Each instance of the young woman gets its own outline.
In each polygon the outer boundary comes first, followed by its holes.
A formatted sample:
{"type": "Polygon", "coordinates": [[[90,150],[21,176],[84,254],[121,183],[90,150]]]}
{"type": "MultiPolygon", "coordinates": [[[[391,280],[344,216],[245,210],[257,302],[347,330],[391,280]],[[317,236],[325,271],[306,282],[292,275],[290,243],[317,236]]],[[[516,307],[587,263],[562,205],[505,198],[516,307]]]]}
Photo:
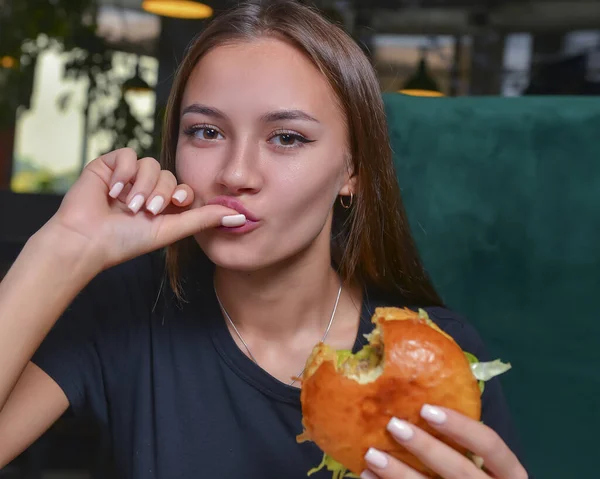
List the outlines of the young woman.
{"type": "MultiPolygon", "coordinates": [[[[100,426],[112,468],[106,477],[145,478],[303,478],[323,457],[313,443],[296,444],[296,436],[302,431],[298,384],[290,378],[300,375],[312,347],[322,339],[337,348],[359,350],[369,329],[372,309],[379,305],[426,307],[434,320],[467,350],[486,360],[485,349],[473,328],[443,307],[419,260],[401,204],[377,79],[366,57],[345,33],[306,7],[291,1],[266,6],[245,4],[215,20],[191,46],[176,76],[166,115],[161,163],[151,158],[137,159],[132,150],[114,151],[91,162],[65,197],[59,211],[29,240],[0,287],[0,466],[4,465],[36,439],[69,408],[77,415],[91,414],[100,426]]],[[[514,452],[516,439],[498,381],[492,380],[484,391],[482,424],[430,404],[422,413],[436,428],[484,458],[485,471],[420,430],[401,421],[391,421],[388,430],[443,478],[516,479],[528,477],[514,452]]],[[[420,474],[378,450],[369,450],[364,478],[423,478],[420,474]]],[[[312,477],[329,477],[326,470],[312,477]]]]}

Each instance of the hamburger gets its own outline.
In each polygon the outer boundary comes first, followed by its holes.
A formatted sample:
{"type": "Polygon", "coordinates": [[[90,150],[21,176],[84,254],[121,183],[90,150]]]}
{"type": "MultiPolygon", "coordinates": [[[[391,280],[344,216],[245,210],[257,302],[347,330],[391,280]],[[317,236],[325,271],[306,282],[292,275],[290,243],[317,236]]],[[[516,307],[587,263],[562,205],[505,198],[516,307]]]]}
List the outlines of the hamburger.
{"type": "Polygon", "coordinates": [[[498,360],[485,363],[479,362],[475,356],[462,350],[452,337],[439,328],[429,317],[426,311],[387,307],[376,309],[372,319],[375,329],[366,337],[368,344],[355,354],[346,350],[335,350],[322,342],[316,345],[308,359],[301,381],[302,422],[304,430],[297,438],[297,442],[312,441],[324,452],[323,462],[308,472],[308,476],[323,468],[332,471],[334,479],[357,476],[368,467],[363,457],[371,446],[384,451],[428,477],[435,477],[434,473],[394,439],[385,427],[392,417],[401,418],[419,427],[463,454],[471,453],[434,430],[420,415],[421,407],[426,403],[453,409],[479,422],[481,414],[481,396],[485,381],[508,370],[511,366],[498,360]]]}

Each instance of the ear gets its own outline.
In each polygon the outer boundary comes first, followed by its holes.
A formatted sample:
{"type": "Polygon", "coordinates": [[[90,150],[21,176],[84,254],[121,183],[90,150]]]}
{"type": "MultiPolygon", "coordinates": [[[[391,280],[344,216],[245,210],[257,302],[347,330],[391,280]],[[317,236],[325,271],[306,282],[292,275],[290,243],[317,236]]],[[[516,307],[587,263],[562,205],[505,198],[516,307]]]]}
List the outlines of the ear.
{"type": "Polygon", "coordinates": [[[349,177],[342,187],[339,192],[339,195],[344,196],[350,196],[351,193],[355,194],[357,190],[357,187],[358,179],[356,175],[351,175],[353,176],[349,177]]]}

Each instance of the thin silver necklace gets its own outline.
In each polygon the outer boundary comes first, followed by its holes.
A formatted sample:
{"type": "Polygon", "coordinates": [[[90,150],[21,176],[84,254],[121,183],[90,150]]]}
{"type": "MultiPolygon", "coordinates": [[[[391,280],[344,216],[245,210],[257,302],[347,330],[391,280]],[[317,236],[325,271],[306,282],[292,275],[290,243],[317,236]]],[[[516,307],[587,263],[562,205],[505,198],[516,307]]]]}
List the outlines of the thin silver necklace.
{"type": "MultiPolygon", "coordinates": [[[[224,315],[240,340],[241,341],[253,362],[258,365],[258,362],[253,355],[250,349],[244,340],[234,323],[226,309],[222,303],[217,291],[215,282],[213,280],[213,286],[215,295],[224,315]]],[[[343,288],[343,284],[340,284],[335,303],[329,322],[321,342],[324,342],[327,337],[333,323],[341,294],[343,288]]],[[[296,377],[288,384],[292,387],[302,375],[305,369],[305,366],[296,377]]]]}

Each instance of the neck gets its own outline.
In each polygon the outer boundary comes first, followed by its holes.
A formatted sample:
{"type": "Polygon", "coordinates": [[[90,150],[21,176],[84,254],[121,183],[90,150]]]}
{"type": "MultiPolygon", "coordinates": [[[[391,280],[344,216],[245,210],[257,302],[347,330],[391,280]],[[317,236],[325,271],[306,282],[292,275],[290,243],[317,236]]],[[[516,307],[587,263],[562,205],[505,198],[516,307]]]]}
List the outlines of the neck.
{"type": "Polygon", "coordinates": [[[262,340],[284,342],[302,334],[312,335],[324,333],[330,321],[341,283],[337,274],[327,261],[312,259],[303,255],[287,262],[287,264],[275,266],[251,273],[227,270],[217,267],[215,274],[215,288],[222,303],[236,327],[246,339],[258,338],[262,340]]]}

